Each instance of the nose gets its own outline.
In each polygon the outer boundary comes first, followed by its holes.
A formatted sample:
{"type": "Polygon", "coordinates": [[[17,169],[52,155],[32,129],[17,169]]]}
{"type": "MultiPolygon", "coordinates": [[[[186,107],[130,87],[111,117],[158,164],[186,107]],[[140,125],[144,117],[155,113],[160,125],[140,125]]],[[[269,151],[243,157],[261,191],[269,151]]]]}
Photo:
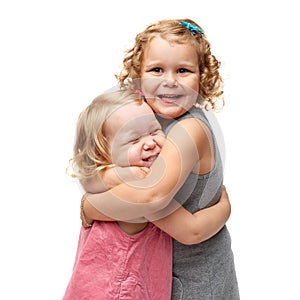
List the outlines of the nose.
{"type": "Polygon", "coordinates": [[[164,86],[171,87],[177,86],[177,79],[176,74],[170,73],[166,73],[164,79],[164,83],[163,81],[164,86]]]}
{"type": "Polygon", "coordinates": [[[156,146],[157,145],[155,141],[152,137],[153,136],[148,136],[150,137],[146,137],[144,138],[143,149],[147,151],[148,150],[153,150],[156,146]]]}

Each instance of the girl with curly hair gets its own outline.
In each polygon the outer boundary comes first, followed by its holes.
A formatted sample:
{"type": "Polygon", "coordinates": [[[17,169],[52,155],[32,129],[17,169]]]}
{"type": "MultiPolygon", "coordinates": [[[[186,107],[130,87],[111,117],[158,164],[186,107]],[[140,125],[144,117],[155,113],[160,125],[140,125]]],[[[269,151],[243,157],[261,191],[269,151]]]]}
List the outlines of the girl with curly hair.
{"type": "MultiPolygon", "coordinates": [[[[164,131],[167,135],[160,153],[153,163],[147,176],[140,180],[120,184],[103,193],[94,193],[96,184],[105,178],[105,170],[83,183],[87,192],[83,198],[83,210],[87,220],[131,220],[144,217],[166,232],[170,229],[166,219],[171,212],[174,216],[180,205],[192,213],[219,202],[223,184],[223,171],[222,160],[217,138],[209,117],[212,111],[221,109],[224,103],[222,78],[219,72],[220,63],[211,52],[211,48],[203,29],[191,19],[176,19],[174,20],[162,20],[150,25],[136,36],[134,48],[128,50],[123,61],[123,69],[118,76],[120,84],[130,84],[142,92],[146,101],[155,113],[164,131]]],[[[172,300],[183,299],[220,299],[239,300],[239,293],[230,236],[227,227],[223,226],[214,236],[200,243],[195,238],[180,243],[173,238],[173,267],[172,300]]],[[[178,227],[178,235],[185,224],[178,227]]]]}

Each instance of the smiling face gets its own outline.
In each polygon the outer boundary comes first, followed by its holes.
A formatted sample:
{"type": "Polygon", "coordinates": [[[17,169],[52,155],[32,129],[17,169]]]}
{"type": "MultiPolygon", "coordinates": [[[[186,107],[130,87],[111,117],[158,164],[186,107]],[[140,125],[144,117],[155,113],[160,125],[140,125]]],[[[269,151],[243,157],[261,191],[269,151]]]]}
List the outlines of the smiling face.
{"type": "Polygon", "coordinates": [[[104,131],[105,135],[108,140],[110,147],[110,154],[112,159],[112,163],[122,167],[131,166],[141,166],[150,167],[155,159],[159,154],[164,141],[164,135],[161,129],[161,127],[150,107],[145,103],[140,104],[133,102],[120,107],[113,112],[105,122],[104,131]]]}
{"type": "Polygon", "coordinates": [[[171,43],[157,35],[149,43],[145,51],[142,63],[141,74],[141,87],[147,99],[147,102],[155,112],[163,117],[172,118],[178,117],[191,108],[196,101],[198,96],[200,79],[198,55],[194,46],[188,43],[171,43]]]}

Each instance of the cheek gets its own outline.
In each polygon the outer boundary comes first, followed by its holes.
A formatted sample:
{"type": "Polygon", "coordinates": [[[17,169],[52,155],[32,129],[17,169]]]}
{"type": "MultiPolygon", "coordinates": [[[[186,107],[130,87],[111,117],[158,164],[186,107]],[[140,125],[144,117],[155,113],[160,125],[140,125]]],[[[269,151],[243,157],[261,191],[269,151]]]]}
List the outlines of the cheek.
{"type": "Polygon", "coordinates": [[[127,157],[130,165],[134,165],[138,163],[140,161],[141,157],[141,150],[137,147],[135,147],[134,145],[128,149],[127,153],[127,157]]]}
{"type": "Polygon", "coordinates": [[[141,88],[147,99],[147,95],[149,97],[154,94],[153,93],[160,85],[162,81],[161,79],[153,78],[143,78],[141,82],[141,88]]]}
{"type": "Polygon", "coordinates": [[[165,137],[161,136],[158,136],[155,140],[157,144],[161,149],[165,140],[165,137]]]}
{"type": "Polygon", "coordinates": [[[114,163],[120,166],[127,166],[129,165],[128,154],[129,149],[126,147],[122,147],[114,145],[116,147],[113,147],[111,153],[112,163],[114,163]]]}
{"type": "Polygon", "coordinates": [[[183,79],[180,83],[185,87],[188,89],[190,89],[195,92],[199,93],[199,83],[200,85],[199,80],[201,79],[196,78],[190,79],[192,78],[186,78],[188,79],[183,79]]]}
{"type": "Polygon", "coordinates": [[[191,88],[196,92],[199,93],[200,88],[200,84],[198,80],[197,82],[194,83],[191,88]]]}
{"type": "Polygon", "coordinates": [[[158,102],[152,97],[148,97],[150,96],[146,97],[147,101],[147,103],[151,108],[154,112],[155,111],[154,108],[155,108],[155,104],[158,102]]]}

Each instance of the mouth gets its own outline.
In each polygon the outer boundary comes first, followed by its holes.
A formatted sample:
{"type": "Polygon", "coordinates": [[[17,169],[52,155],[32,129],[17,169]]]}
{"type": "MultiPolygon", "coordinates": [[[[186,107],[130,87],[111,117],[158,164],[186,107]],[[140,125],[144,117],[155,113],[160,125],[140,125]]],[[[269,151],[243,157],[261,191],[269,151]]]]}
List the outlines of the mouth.
{"type": "Polygon", "coordinates": [[[173,103],[177,101],[183,97],[183,95],[177,94],[160,94],[156,96],[158,97],[156,98],[158,98],[162,101],[166,103],[173,103]]]}
{"type": "Polygon", "coordinates": [[[157,155],[154,155],[147,158],[142,159],[142,160],[144,163],[146,167],[150,167],[156,159],[158,157],[158,153],[157,155]]]}
{"type": "Polygon", "coordinates": [[[142,159],[143,161],[148,162],[154,162],[152,161],[156,160],[157,156],[158,158],[158,153],[157,155],[154,155],[147,158],[142,159]]]}

